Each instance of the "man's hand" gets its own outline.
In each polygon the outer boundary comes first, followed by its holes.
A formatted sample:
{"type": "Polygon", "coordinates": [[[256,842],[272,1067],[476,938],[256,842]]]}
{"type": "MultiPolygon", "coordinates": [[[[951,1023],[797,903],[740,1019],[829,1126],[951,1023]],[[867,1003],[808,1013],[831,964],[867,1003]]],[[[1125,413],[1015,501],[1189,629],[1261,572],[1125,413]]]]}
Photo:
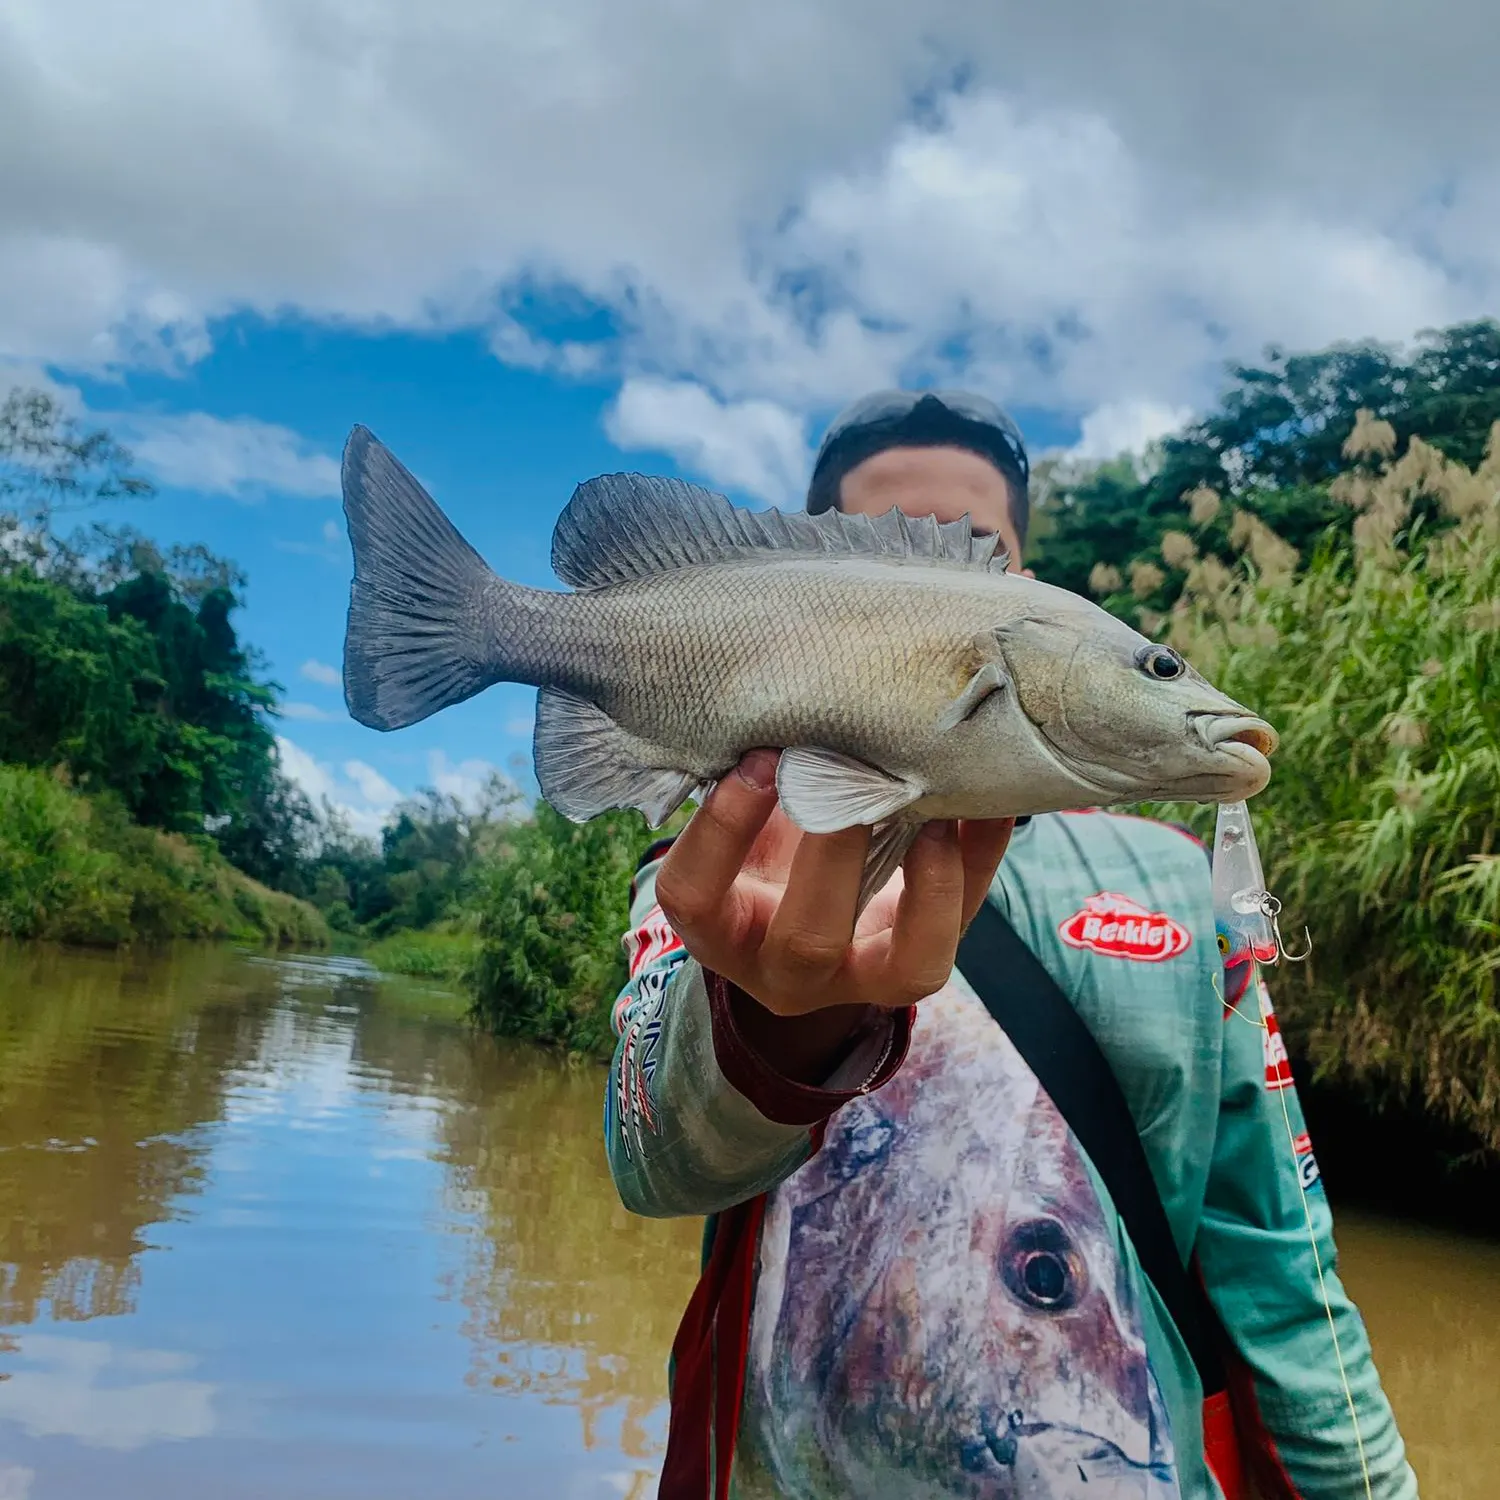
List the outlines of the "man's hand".
{"type": "Polygon", "coordinates": [[[770,1051],[793,1076],[818,1074],[869,1007],[899,1010],[933,994],[947,982],[964,929],[983,901],[1014,827],[1014,820],[927,824],[895,876],[854,920],[870,831],[863,827],[825,835],[803,835],[779,808],[775,790],[776,750],[755,750],[718,784],[670,849],[658,875],[655,895],[691,956],[750,996],[765,1015],[739,1014],[759,1051],[770,1051]]]}

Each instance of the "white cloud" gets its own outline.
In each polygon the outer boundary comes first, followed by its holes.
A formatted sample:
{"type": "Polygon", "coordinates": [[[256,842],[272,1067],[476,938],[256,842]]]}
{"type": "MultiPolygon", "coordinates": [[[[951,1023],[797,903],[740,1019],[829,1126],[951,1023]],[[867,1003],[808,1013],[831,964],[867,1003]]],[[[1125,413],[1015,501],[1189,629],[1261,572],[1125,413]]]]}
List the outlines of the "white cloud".
{"type": "Polygon", "coordinates": [[[326,802],[346,819],[350,828],[357,834],[374,839],[378,837],[400,795],[380,774],[362,762],[348,761],[339,772],[284,736],[278,736],[276,742],[280,763],[286,775],[304,792],[316,808],[326,802]]]}
{"type": "Polygon", "coordinates": [[[281,716],[294,721],[317,722],[334,722],[340,717],[316,705],[294,701],[281,703],[279,710],[281,716]]]}
{"type": "Polygon", "coordinates": [[[36,1477],[33,1469],[16,1465],[7,1465],[0,1468],[0,1500],[27,1500],[31,1493],[31,1487],[36,1477]]]}
{"type": "Polygon", "coordinates": [[[528,738],[532,736],[535,726],[535,721],[532,716],[511,718],[504,724],[504,732],[507,737],[520,738],[528,738]]]}
{"type": "Polygon", "coordinates": [[[343,767],[344,774],[358,789],[361,796],[369,803],[377,807],[388,808],[400,800],[401,793],[378,772],[367,764],[357,760],[347,760],[343,767]]]}
{"type": "MultiPolygon", "coordinates": [[[[183,1373],[194,1365],[192,1357],[157,1351],[124,1349],[94,1340],[31,1335],[22,1346],[27,1364],[41,1367],[11,1371],[0,1387],[0,1417],[17,1424],[31,1437],[67,1436],[91,1446],[127,1451],[155,1442],[199,1438],[211,1434],[218,1422],[212,1406],[217,1387],[197,1380],[140,1378],[183,1373]]],[[[0,1472],[0,1478],[20,1472],[12,1469],[0,1472]]]]}
{"type": "MultiPolygon", "coordinates": [[[[769,0],[750,8],[560,0],[546,6],[454,0],[434,15],[386,0],[169,0],[129,12],[100,0],[11,0],[0,62],[0,354],[76,368],[181,367],[207,351],[215,318],[239,309],[352,323],[373,329],[479,327],[504,360],[624,383],[609,420],[620,441],[673,453],[714,481],[770,497],[798,488],[804,422],[864,387],[927,373],[980,384],[1001,399],[1073,414],[1183,407],[1211,396],[1225,360],[1256,357],[1269,340],[1305,347],[1344,337],[1393,336],[1494,307],[1500,298],[1500,95],[1493,87],[1493,17],[1487,0],[1370,11],[1351,0],[1308,5],[1099,7],[1096,0],[978,6],[967,0],[769,0]],[[607,310],[617,337],[545,336],[526,321],[528,295],[607,310]]],[[[298,493],[335,493],[334,461],[277,432],[229,424],[159,432],[154,463],[230,493],[272,482],[298,493]]]]}
{"type": "Polygon", "coordinates": [[[709,481],[779,505],[792,499],[805,487],[807,458],[802,421],[780,405],[761,399],[726,404],[695,383],[628,378],[606,416],[606,434],[622,450],[649,449],[666,452],[709,481]]]}
{"type": "Polygon", "coordinates": [[[451,766],[443,750],[433,750],[428,756],[428,779],[433,788],[442,794],[453,797],[465,808],[472,811],[478,808],[484,800],[484,793],[490,778],[498,776],[507,787],[513,783],[496,766],[482,759],[473,758],[451,766]]]}
{"type": "Polygon", "coordinates": [[[1096,408],[1082,419],[1080,440],[1067,451],[1067,457],[1083,460],[1110,460],[1125,454],[1140,455],[1150,443],[1183,427],[1192,418],[1192,408],[1185,406],[1169,406],[1160,402],[1128,400],[1106,404],[1096,408]]]}
{"type": "MultiPolygon", "coordinates": [[[[174,416],[126,416],[103,419],[119,429],[140,464],[164,485],[238,497],[269,491],[282,494],[318,498],[338,495],[341,486],[338,460],[312,449],[300,436],[286,428],[247,417],[227,420],[198,411],[174,416]]],[[[337,540],[340,534],[331,521],[323,528],[326,540],[337,540]]]]}
{"type": "Polygon", "coordinates": [[[300,675],[306,679],[328,687],[339,687],[342,683],[342,677],[338,668],[314,659],[309,659],[303,663],[300,669],[300,675]]]}
{"type": "MultiPolygon", "coordinates": [[[[281,766],[290,779],[306,794],[316,808],[326,802],[343,816],[355,833],[376,839],[391,819],[404,794],[373,766],[356,759],[347,760],[337,767],[319,759],[283,735],[276,740],[281,766]]],[[[498,775],[506,789],[515,784],[493,764],[477,757],[452,764],[443,750],[431,750],[427,757],[427,784],[442,794],[454,797],[471,812],[482,806],[490,777],[498,775]]]]}

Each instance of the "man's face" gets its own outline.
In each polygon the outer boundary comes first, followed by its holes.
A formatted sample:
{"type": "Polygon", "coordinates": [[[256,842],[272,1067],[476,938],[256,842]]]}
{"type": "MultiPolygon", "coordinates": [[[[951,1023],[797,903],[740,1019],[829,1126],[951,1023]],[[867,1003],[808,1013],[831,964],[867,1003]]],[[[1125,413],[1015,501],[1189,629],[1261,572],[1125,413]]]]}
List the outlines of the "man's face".
{"type": "Polygon", "coordinates": [[[1009,552],[1009,571],[1022,572],[1020,543],[1013,518],[1008,480],[989,462],[973,452],[955,447],[907,447],[882,450],[848,471],[840,484],[840,510],[877,516],[896,508],[915,518],[932,514],[940,523],[958,520],[968,513],[977,532],[999,532],[1002,548],[1009,552]]]}

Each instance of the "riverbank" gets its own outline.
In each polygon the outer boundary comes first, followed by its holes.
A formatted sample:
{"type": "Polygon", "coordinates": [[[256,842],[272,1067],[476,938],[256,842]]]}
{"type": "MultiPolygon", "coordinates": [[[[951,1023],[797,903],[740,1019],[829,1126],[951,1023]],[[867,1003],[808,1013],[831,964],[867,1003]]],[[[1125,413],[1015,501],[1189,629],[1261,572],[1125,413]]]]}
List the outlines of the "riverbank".
{"type": "Polygon", "coordinates": [[[327,948],[331,935],[323,917],[311,904],[264,886],[229,864],[208,839],[195,840],[136,825],[113,797],[81,795],[48,772],[0,764],[0,937],[109,948],[184,939],[226,940],[270,947],[327,948]]]}
{"type": "Polygon", "coordinates": [[[479,950],[479,939],[469,931],[438,927],[424,930],[403,930],[351,949],[367,962],[384,973],[442,980],[460,986],[471,971],[479,950]]]}

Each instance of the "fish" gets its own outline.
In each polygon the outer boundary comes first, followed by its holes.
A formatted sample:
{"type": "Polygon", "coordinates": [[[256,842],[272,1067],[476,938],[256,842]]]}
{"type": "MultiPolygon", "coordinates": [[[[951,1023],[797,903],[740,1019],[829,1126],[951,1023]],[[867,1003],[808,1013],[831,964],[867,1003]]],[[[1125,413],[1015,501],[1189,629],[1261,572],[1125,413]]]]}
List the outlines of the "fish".
{"type": "Polygon", "coordinates": [[[754,511],[681,479],[630,473],[604,474],[578,485],[555,525],[550,559],[565,591],[523,586],[495,574],[412,475],[367,427],[354,426],[345,447],[340,478],[354,563],[342,666],[346,704],[356,721],[384,732],[407,727],[504,681],[538,688],[533,757],[542,798],[573,822],[632,807],[656,829],[691,798],[701,799],[751,748],[780,750],[775,784],[784,814],[805,833],[871,829],[860,906],[892,875],[927,820],[997,818],[1145,800],[1219,801],[1253,796],[1266,785],[1277,737],[1271,725],[1209,684],[1182,656],[1071,591],[1009,571],[997,537],[976,532],[970,519],[754,511]]]}
{"type": "Polygon", "coordinates": [[[771,1192],[763,1217],[734,1490],[744,1500],[1060,1500],[1174,1500],[1179,1492],[1170,1419],[1147,1339],[1141,1293],[1077,1141],[1029,1068],[977,999],[952,983],[922,1004],[903,1068],[878,1091],[855,1098],[831,1117],[820,1150],[771,1192]],[[954,1112],[957,1097],[986,1099],[983,1112],[954,1112]]]}

